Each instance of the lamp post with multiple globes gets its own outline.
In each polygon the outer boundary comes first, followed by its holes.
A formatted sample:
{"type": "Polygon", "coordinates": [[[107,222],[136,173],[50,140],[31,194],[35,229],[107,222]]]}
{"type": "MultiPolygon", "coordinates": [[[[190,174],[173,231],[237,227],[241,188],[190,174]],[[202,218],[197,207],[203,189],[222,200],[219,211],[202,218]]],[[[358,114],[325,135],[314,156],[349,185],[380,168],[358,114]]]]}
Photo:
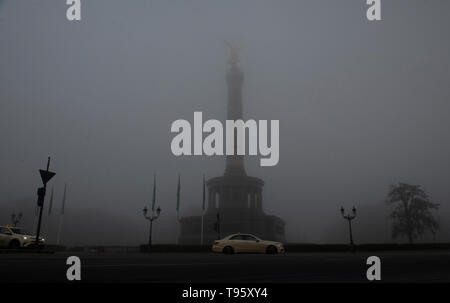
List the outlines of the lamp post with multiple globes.
{"type": "Polygon", "coordinates": [[[351,222],[356,216],[356,208],[353,206],[351,215],[350,213],[345,214],[345,210],[342,206],[340,210],[343,218],[347,220],[349,225],[349,232],[350,240],[350,244],[353,250],[354,244],[352,232],[352,227],[351,222]]]}
{"type": "Polygon", "coordinates": [[[153,221],[157,219],[159,216],[161,212],[161,208],[158,206],[156,213],[156,215],[154,211],[153,210],[151,215],[147,215],[148,211],[147,207],[144,207],[143,212],[144,218],[150,221],[149,242],[148,243],[148,250],[149,252],[152,244],[152,227],[153,221]]]}

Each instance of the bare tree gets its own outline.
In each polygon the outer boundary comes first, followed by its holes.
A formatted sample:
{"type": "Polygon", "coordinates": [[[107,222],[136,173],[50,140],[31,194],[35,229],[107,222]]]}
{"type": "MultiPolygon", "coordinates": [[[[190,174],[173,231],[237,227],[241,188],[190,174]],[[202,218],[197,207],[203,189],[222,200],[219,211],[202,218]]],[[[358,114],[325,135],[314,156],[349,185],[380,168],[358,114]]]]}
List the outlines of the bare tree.
{"type": "Polygon", "coordinates": [[[420,235],[428,230],[434,235],[439,228],[439,224],[434,218],[431,212],[432,209],[438,210],[440,204],[436,204],[430,201],[428,196],[423,189],[421,189],[420,185],[412,185],[404,183],[400,183],[397,185],[391,185],[390,188],[387,199],[387,204],[397,204],[389,218],[393,219],[392,231],[392,235],[394,239],[400,236],[406,236],[410,244],[420,235]]]}

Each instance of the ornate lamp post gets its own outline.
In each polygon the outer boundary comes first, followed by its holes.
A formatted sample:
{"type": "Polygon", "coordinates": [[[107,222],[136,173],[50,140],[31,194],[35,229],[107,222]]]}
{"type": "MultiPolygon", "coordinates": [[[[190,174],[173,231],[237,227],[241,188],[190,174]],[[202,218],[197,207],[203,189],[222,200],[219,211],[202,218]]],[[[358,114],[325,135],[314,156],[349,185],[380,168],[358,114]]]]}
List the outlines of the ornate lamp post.
{"type": "Polygon", "coordinates": [[[148,250],[149,252],[152,244],[152,225],[153,221],[157,219],[159,216],[161,212],[161,207],[160,209],[159,205],[156,211],[156,215],[152,210],[152,214],[148,216],[147,214],[148,210],[146,206],[143,210],[143,212],[144,218],[150,221],[149,241],[148,244],[148,250]]]}
{"type": "Polygon", "coordinates": [[[21,220],[23,216],[23,215],[21,212],[16,215],[14,212],[11,216],[12,224],[15,228],[17,225],[21,220]]]}
{"type": "Polygon", "coordinates": [[[349,214],[345,215],[345,210],[342,206],[340,210],[343,217],[345,219],[348,221],[349,226],[350,244],[353,250],[354,245],[352,231],[352,227],[351,222],[356,216],[356,209],[353,205],[352,212],[352,214],[348,213],[349,214]]]}

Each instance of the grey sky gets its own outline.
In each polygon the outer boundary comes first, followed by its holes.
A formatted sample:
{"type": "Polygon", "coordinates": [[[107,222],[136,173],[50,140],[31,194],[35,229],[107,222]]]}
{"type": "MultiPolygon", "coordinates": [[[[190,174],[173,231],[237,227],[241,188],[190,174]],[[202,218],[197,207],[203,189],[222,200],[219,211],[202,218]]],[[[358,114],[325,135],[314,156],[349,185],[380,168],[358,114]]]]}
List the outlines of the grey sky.
{"type": "Polygon", "coordinates": [[[420,184],[441,207],[439,215],[443,229],[442,239],[450,235],[446,222],[450,215],[450,142],[449,138],[450,119],[450,3],[444,0],[422,1],[383,1],[381,22],[367,22],[365,1],[299,0],[259,1],[150,1],[82,0],[82,22],[69,22],[65,19],[66,1],[2,0],[0,4],[0,163],[0,224],[6,223],[12,210],[23,210],[31,229],[36,188],[41,185],[37,169],[44,168],[47,156],[52,156],[51,168],[58,173],[53,182],[56,192],[55,206],[59,207],[64,184],[68,184],[66,244],[94,243],[94,239],[86,240],[80,235],[89,225],[105,243],[136,244],[145,242],[147,226],[140,211],[151,199],[153,173],[158,176],[158,202],[164,211],[155,228],[156,242],[173,242],[176,237],[175,207],[177,174],[182,176],[181,215],[200,213],[202,172],[211,177],[223,174],[224,157],[174,157],[170,150],[170,123],[180,118],[192,121],[194,111],[202,111],[204,118],[226,119],[226,87],[225,78],[227,50],[223,40],[236,40],[244,45],[241,60],[244,76],[244,109],[246,119],[280,119],[280,163],[274,167],[259,167],[259,157],[246,159],[247,173],[265,179],[263,198],[265,211],[286,219],[288,241],[333,242],[346,241],[346,227],[339,213],[339,206],[357,206],[360,214],[355,223],[356,241],[388,241],[387,208],[383,203],[389,184],[401,181],[420,184]]]}

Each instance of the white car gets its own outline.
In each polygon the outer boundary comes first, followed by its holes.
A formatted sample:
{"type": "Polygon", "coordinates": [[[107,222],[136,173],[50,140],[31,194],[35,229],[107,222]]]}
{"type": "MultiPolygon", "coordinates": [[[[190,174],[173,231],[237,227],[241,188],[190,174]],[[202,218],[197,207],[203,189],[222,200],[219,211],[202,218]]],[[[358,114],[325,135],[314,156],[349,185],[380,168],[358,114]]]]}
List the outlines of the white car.
{"type": "MultiPolygon", "coordinates": [[[[23,229],[21,228],[9,226],[0,226],[0,247],[6,247],[14,249],[18,249],[22,247],[27,247],[35,243],[36,237],[31,235],[23,229]]],[[[45,243],[45,239],[39,236],[39,244],[42,245],[45,243]]]]}
{"type": "Polygon", "coordinates": [[[285,251],[282,243],[278,242],[262,240],[255,236],[250,234],[232,234],[220,240],[215,240],[211,250],[214,252],[222,252],[226,254],[241,253],[262,253],[273,254],[282,253],[285,251]]]}

